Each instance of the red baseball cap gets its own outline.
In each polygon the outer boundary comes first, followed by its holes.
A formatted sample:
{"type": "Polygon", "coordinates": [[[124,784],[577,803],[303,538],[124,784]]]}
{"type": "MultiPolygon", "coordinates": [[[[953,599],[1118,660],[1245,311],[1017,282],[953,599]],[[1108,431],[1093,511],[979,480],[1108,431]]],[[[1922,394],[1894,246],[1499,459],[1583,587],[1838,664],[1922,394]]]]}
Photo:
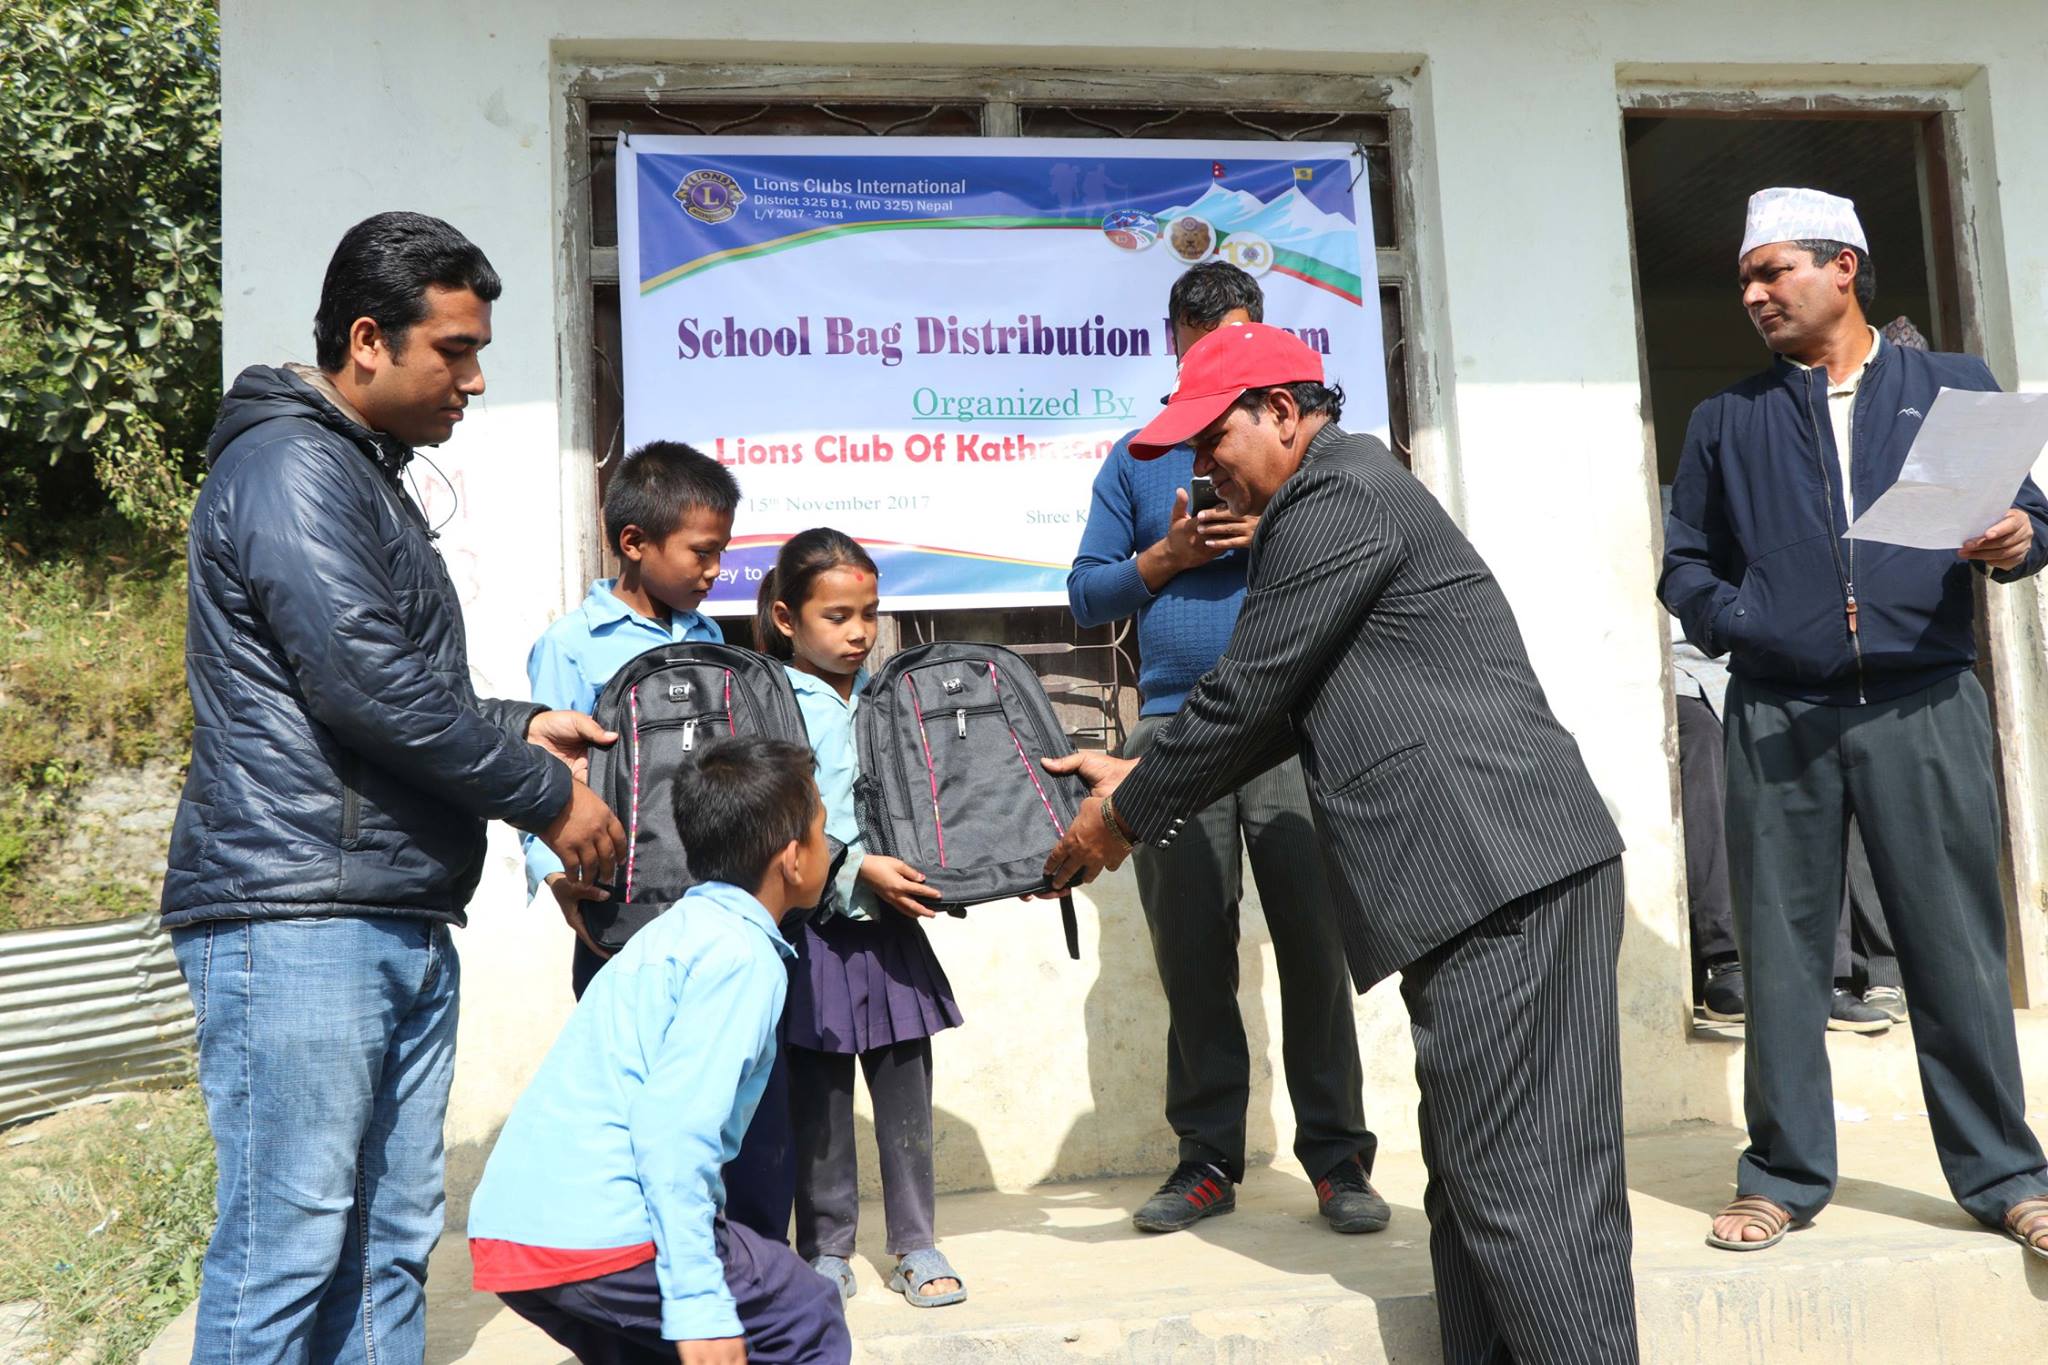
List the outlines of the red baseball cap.
{"type": "Polygon", "coordinates": [[[1323,382],[1324,371],[1320,355],[1290,332],[1258,322],[1221,326],[1190,347],[1181,362],[1177,383],[1162,412],[1130,439],[1129,450],[1135,459],[1154,459],[1193,438],[1224,414],[1244,391],[1302,381],[1323,382]]]}

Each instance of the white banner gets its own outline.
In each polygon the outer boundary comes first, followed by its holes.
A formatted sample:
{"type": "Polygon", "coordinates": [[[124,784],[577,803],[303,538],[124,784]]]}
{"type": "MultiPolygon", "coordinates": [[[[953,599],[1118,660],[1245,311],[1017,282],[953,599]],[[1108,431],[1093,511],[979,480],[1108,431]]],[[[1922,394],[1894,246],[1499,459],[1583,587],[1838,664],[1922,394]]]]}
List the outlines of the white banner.
{"type": "Polygon", "coordinates": [[[1370,216],[1362,159],[1347,145],[1106,140],[635,137],[619,147],[618,180],[626,444],[682,439],[733,467],[744,494],[722,580],[706,609],[749,607],[780,542],[809,526],[832,525],[860,539],[876,557],[888,609],[1059,604],[1101,459],[1157,411],[1175,376],[1165,301],[1176,276],[1200,260],[1229,259],[1260,278],[1267,322],[1290,329],[1324,354],[1327,377],[1347,388],[1346,426],[1386,434],[1385,385],[1370,216]]]}

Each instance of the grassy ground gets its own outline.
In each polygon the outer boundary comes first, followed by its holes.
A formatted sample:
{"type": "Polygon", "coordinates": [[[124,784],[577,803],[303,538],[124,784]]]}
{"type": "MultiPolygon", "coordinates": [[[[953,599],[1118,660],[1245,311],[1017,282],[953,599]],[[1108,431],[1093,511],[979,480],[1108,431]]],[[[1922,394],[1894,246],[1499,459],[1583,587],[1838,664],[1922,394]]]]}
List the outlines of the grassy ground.
{"type": "Polygon", "coordinates": [[[191,714],[183,679],[184,575],[181,553],[141,539],[128,524],[112,518],[38,533],[34,547],[13,536],[0,543],[0,930],[107,919],[155,908],[152,898],[135,886],[51,878],[43,855],[63,835],[67,804],[90,774],[162,758],[181,763],[190,738],[191,714]]]}
{"type": "Polygon", "coordinates": [[[43,1305],[41,1352],[54,1363],[84,1345],[93,1365],[128,1365],[196,1294],[205,1243],[211,1226],[214,1165],[202,1104],[195,1085],[74,1109],[0,1135],[0,1303],[33,1300],[43,1305]]]}

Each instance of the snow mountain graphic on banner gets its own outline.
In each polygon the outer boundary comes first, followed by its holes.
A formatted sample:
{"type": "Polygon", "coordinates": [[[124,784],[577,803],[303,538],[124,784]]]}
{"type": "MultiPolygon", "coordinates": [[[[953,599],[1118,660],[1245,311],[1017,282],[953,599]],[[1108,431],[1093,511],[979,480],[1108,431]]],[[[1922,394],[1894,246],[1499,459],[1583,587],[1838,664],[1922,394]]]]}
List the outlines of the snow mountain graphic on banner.
{"type": "Polygon", "coordinates": [[[1356,274],[1360,267],[1356,225],[1344,217],[1321,210],[1297,189],[1291,187],[1255,216],[1231,229],[1261,235],[1276,248],[1298,252],[1356,274]]]}
{"type": "Polygon", "coordinates": [[[1356,224],[1343,216],[1320,209],[1297,188],[1290,187],[1267,204],[1248,192],[1228,190],[1213,184],[1193,204],[1161,210],[1155,215],[1163,225],[1189,214],[1209,223],[1222,239],[1238,234],[1261,237],[1279,252],[1279,266],[1299,268],[1301,262],[1289,262],[1289,255],[1333,268],[1352,279],[1340,282],[1355,291],[1361,265],[1356,224]]]}
{"type": "Polygon", "coordinates": [[[1162,224],[1170,223],[1181,217],[1191,215],[1209,223],[1220,235],[1241,229],[1267,207],[1256,195],[1245,191],[1228,190],[1212,182],[1200,199],[1189,205],[1164,209],[1155,215],[1162,224]]]}

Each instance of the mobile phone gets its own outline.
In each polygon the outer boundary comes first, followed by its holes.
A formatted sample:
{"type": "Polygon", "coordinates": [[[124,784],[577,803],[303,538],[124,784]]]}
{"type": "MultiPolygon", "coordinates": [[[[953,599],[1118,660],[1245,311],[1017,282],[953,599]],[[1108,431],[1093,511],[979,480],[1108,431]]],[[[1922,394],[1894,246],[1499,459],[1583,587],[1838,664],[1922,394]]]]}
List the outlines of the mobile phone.
{"type": "Polygon", "coordinates": [[[1190,515],[1198,514],[1202,511],[1222,506],[1222,500],[1216,492],[1211,476],[1191,476],[1190,485],[1190,515]]]}

